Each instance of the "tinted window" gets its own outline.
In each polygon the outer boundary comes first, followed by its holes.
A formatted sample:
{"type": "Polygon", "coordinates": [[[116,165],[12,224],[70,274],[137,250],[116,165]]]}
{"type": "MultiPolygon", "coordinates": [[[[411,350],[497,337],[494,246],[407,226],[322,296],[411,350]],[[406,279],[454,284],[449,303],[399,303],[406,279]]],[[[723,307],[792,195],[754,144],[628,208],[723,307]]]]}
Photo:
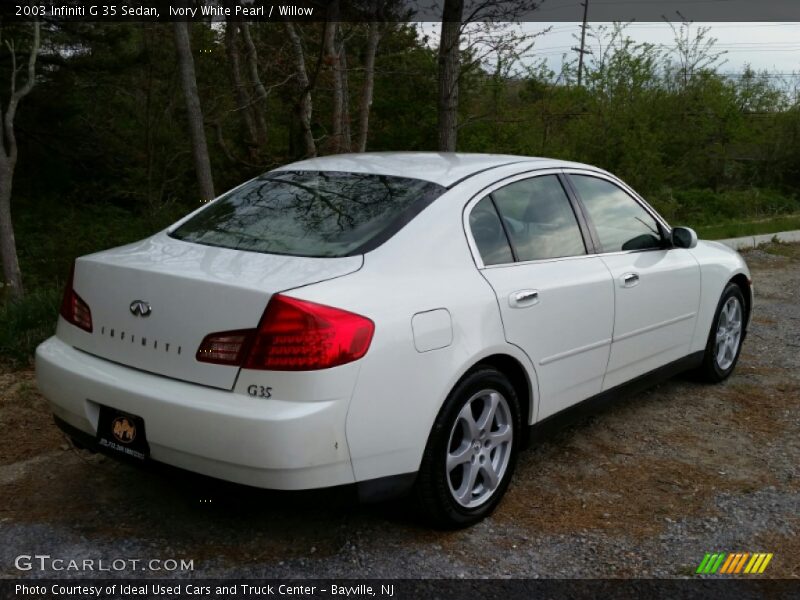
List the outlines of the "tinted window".
{"type": "Polygon", "coordinates": [[[415,179],[368,174],[310,171],[268,172],[210,205],[172,232],[172,236],[187,241],[214,246],[259,252],[302,256],[333,257],[361,253],[373,248],[392,235],[446,190],[437,184],[415,179]]]}
{"type": "Polygon", "coordinates": [[[661,238],[656,220],[637,202],[629,195],[617,186],[605,180],[588,176],[570,175],[572,180],[593,222],[604,252],[612,252],[624,250],[637,250],[661,247],[661,238]]]}
{"type": "Polygon", "coordinates": [[[513,256],[499,217],[489,197],[485,197],[473,207],[469,218],[470,226],[473,238],[482,258],[484,265],[500,264],[513,262],[513,256]]]}
{"type": "Polygon", "coordinates": [[[525,261],[585,254],[584,242],[574,213],[566,193],[556,175],[547,175],[516,182],[493,192],[493,197],[507,230],[518,260],[525,261]]]}

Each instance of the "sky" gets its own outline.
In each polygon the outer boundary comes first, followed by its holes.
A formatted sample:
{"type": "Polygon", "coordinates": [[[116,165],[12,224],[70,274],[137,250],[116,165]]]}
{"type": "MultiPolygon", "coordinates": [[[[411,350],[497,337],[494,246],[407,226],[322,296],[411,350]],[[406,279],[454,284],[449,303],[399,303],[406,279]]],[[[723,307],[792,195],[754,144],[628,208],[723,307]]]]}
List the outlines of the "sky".
{"type": "MultiPolygon", "coordinates": [[[[722,59],[726,61],[719,70],[726,73],[741,73],[747,64],[759,71],[764,70],[783,74],[800,73],[800,23],[749,22],[745,23],[724,22],[695,24],[691,27],[710,27],[710,36],[717,38],[716,49],[728,51],[722,59]]],[[[551,26],[552,30],[536,40],[533,55],[547,59],[550,68],[558,73],[565,51],[571,59],[578,55],[569,49],[578,44],[572,36],[580,34],[580,23],[543,23],[532,22],[515,25],[527,33],[535,33],[551,26]]],[[[638,41],[664,45],[668,47],[674,46],[672,30],[666,22],[631,23],[627,30],[629,36],[638,41]]],[[[438,24],[425,24],[423,28],[434,39],[438,39],[438,24]]],[[[602,23],[592,23],[596,26],[602,23]]]]}

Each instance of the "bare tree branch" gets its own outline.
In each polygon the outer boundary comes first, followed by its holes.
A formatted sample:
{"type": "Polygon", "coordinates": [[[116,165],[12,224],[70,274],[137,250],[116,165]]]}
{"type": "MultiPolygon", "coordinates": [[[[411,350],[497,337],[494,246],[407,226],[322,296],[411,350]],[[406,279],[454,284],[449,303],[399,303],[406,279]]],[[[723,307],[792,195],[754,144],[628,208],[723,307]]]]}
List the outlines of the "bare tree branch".
{"type": "Polygon", "coordinates": [[[361,95],[361,102],[359,110],[359,129],[356,147],[356,151],[361,152],[365,152],[367,147],[370,111],[373,99],[374,87],[375,63],[378,45],[380,40],[381,34],[379,23],[375,21],[370,21],[368,27],[368,37],[366,50],[364,71],[365,71],[361,95]]]}
{"type": "Polygon", "coordinates": [[[10,97],[4,114],[2,114],[0,132],[4,136],[0,141],[0,257],[2,261],[3,277],[10,291],[11,299],[21,299],[24,294],[22,276],[19,264],[11,212],[11,196],[18,151],[14,125],[15,117],[20,101],[32,91],[36,81],[36,63],[40,48],[40,24],[38,20],[33,23],[33,38],[27,64],[27,79],[22,87],[18,88],[16,79],[20,70],[17,64],[15,44],[7,42],[7,46],[11,54],[12,66],[10,85],[10,97]]]}
{"type": "Polygon", "coordinates": [[[238,24],[247,50],[245,57],[251,82],[256,92],[256,96],[260,103],[256,105],[255,116],[258,130],[259,142],[262,144],[266,143],[267,135],[267,128],[264,113],[266,109],[267,98],[268,94],[261,80],[258,69],[258,57],[256,48],[251,36],[250,26],[248,22],[244,21],[238,24]]]}
{"type": "Polygon", "coordinates": [[[311,128],[312,103],[310,83],[305,63],[305,54],[300,37],[292,21],[285,21],[285,25],[290,41],[295,67],[295,75],[301,91],[296,106],[303,133],[306,156],[316,156],[317,152],[316,145],[311,128]]]}
{"type": "Polygon", "coordinates": [[[190,22],[174,21],[175,42],[182,85],[186,103],[189,130],[195,166],[201,197],[204,201],[210,201],[215,195],[210,161],[199,94],[197,88],[196,77],[190,43],[189,32],[190,22]]]}
{"type": "Polygon", "coordinates": [[[14,127],[14,121],[19,102],[30,93],[35,84],[35,68],[40,46],[40,22],[35,20],[33,41],[28,60],[27,79],[24,85],[17,90],[16,85],[17,70],[16,61],[16,54],[13,48],[13,43],[10,47],[12,56],[11,94],[4,118],[4,129],[7,145],[7,154],[12,170],[16,163],[18,150],[14,127]]]}
{"type": "Polygon", "coordinates": [[[228,66],[228,73],[236,104],[236,112],[239,112],[245,130],[247,145],[254,149],[258,144],[258,136],[251,107],[253,103],[248,94],[241,77],[238,43],[238,23],[228,18],[226,22],[224,41],[228,66]]]}
{"type": "Polygon", "coordinates": [[[339,0],[332,0],[327,7],[325,27],[323,34],[323,45],[325,49],[325,62],[331,70],[333,82],[332,119],[331,151],[335,153],[340,152],[344,146],[343,133],[344,105],[344,90],[341,46],[336,42],[340,27],[339,18],[339,0]]]}

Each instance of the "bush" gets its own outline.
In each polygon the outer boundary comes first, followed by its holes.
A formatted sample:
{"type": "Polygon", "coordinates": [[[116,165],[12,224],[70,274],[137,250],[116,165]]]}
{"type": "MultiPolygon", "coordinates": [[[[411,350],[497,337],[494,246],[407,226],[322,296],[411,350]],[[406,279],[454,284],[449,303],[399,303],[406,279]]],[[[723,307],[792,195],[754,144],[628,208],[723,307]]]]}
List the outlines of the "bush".
{"type": "Polygon", "coordinates": [[[12,302],[5,297],[0,286],[0,362],[15,367],[24,367],[31,363],[35,347],[54,332],[61,295],[70,266],[76,257],[142,239],[160,230],[189,210],[184,207],[174,206],[147,217],[136,211],[127,210],[111,205],[86,203],[82,205],[42,199],[36,202],[20,203],[26,209],[20,211],[16,224],[18,249],[26,295],[21,301],[12,302]]]}
{"type": "Polygon", "coordinates": [[[694,227],[713,226],[732,220],[741,221],[773,218],[779,216],[800,213],[800,199],[793,195],[787,195],[775,190],[753,188],[744,190],[730,190],[717,192],[707,189],[674,190],[666,189],[651,196],[650,200],[655,208],[671,223],[694,227]]]}
{"type": "Polygon", "coordinates": [[[19,257],[26,291],[30,292],[40,288],[61,287],[72,263],[76,257],[129,243],[150,236],[189,212],[190,208],[173,206],[147,216],[136,210],[125,209],[109,204],[95,203],[59,202],[47,199],[34,202],[20,202],[15,223],[19,257]]]}
{"type": "Polygon", "coordinates": [[[36,345],[54,333],[62,291],[58,288],[52,287],[29,292],[21,301],[0,303],[0,360],[16,367],[22,367],[30,364],[36,345]]]}

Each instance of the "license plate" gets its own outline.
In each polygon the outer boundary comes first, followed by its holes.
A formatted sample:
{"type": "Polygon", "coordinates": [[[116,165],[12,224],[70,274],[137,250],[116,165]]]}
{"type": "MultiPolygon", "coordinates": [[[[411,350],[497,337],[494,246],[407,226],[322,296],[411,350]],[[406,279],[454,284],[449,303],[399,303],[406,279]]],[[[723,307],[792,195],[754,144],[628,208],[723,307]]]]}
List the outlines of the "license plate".
{"type": "Polygon", "coordinates": [[[127,413],[105,406],[100,406],[100,410],[97,434],[97,443],[101,447],[130,458],[143,461],[149,457],[149,446],[147,442],[144,421],[141,417],[127,413]]]}

